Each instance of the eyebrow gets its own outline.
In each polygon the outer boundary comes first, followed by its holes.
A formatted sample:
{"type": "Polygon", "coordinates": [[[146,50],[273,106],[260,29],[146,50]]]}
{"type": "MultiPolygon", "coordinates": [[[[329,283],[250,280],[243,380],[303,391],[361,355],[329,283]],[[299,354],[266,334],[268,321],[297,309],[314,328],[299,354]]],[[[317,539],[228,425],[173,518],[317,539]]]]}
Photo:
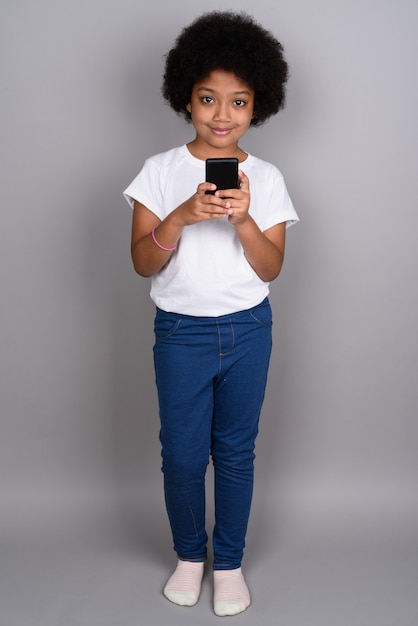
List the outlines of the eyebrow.
{"type": "MultiPolygon", "coordinates": [[[[208,87],[202,86],[203,87],[199,87],[197,91],[199,92],[202,91],[206,91],[212,93],[216,93],[216,90],[208,87]]],[[[248,90],[240,90],[232,92],[232,95],[240,95],[242,94],[251,95],[251,92],[248,90]]]]}

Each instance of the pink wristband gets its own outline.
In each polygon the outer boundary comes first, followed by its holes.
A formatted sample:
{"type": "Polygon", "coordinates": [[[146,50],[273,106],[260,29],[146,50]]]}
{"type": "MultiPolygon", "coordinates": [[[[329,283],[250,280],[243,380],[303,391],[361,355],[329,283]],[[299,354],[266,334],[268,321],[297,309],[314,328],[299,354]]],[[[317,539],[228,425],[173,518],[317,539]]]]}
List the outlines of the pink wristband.
{"type": "Polygon", "coordinates": [[[165,251],[172,251],[176,250],[177,245],[176,245],[173,247],[165,247],[158,242],[155,235],[155,231],[157,227],[154,227],[152,230],[151,234],[154,242],[159,248],[165,251]]]}

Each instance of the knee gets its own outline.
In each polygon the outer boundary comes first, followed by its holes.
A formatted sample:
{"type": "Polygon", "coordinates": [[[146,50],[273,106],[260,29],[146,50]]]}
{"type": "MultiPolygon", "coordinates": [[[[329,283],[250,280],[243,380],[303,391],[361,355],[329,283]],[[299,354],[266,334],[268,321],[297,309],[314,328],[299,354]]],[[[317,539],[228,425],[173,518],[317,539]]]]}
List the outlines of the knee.
{"type": "Polygon", "coordinates": [[[166,478],[168,478],[171,482],[179,484],[203,479],[206,473],[209,458],[201,459],[183,454],[179,455],[162,452],[162,470],[166,478]]]}
{"type": "Polygon", "coordinates": [[[212,451],[212,460],[215,469],[239,473],[241,472],[245,472],[253,468],[255,456],[254,451],[254,447],[253,445],[238,449],[229,448],[214,448],[212,451]]]}
{"type": "Polygon", "coordinates": [[[235,471],[245,470],[252,466],[255,458],[255,444],[258,432],[258,424],[257,422],[250,425],[245,429],[238,430],[225,436],[217,432],[213,433],[211,445],[211,454],[214,466],[222,467],[228,467],[235,471]]]}

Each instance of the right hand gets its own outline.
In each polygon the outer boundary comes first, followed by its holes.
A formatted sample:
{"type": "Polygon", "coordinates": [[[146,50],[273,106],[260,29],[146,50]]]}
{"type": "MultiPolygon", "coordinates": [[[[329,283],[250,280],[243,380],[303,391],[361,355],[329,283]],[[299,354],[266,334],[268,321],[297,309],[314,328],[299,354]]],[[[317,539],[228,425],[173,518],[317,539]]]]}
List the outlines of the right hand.
{"type": "Polygon", "coordinates": [[[223,199],[211,194],[206,194],[205,191],[213,191],[217,189],[213,183],[205,182],[198,185],[196,193],[178,207],[173,212],[176,216],[182,226],[191,225],[203,221],[228,217],[230,214],[230,203],[227,199],[223,199]]]}

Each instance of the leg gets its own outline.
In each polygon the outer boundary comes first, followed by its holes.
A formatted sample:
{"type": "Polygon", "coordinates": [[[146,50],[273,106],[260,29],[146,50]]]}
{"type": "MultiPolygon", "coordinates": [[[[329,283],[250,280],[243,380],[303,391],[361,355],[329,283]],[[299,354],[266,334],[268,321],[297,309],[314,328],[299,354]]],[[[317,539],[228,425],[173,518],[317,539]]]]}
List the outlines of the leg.
{"type": "Polygon", "coordinates": [[[250,595],[241,571],[241,564],[252,497],[254,449],[258,428],[259,417],[264,396],[271,350],[271,312],[268,304],[264,303],[250,313],[244,312],[232,318],[233,334],[233,344],[228,345],[226,328],[223,335],[226,350],[222,349],[222,370],[216,385],[214,415],[212,434],[212,454],[215,472],[215,513],[216,521],[214,536],[215,613],[219,615],[233,615],[246,609],[250,602],[250,595]]]}
{"type": "MultiPolygon", "coordinates": [[[[205,476],[209,457],[211,424],[213,409],[213,374],[211,370],[211,352],[208,348],[208,333],[194,321],[157,311],[156,324],[156,341],[154,349],[156,377],[160,409],[161,427],[160,435],[162,450],[165,496],[167,510],[173,536],[174,548],[179,558],[177,568],[165,586],[164,593],[168,599],[178,604],[190,606],[196,603],[199,596],[207,545],[207,536],[205,528],[205,476]]],[[[214,368],[218,363],[218,354],[214,351],[214,368]]],[[[218,335],[211,333],[216,340],[218,335]]]]}
{"type": "Polygon", "coordinates": [[[264,398],[271,348],[271,311],[268,303],[257,306],[252,313],[244,312],[232,318],[233,330],[233,344],[225,339],[226,348],[222,356],[222,370],[217,380],[215,391],[215,401],[212,434],[212,454],[215,473],[215,490],[216,524],[214,532],[214,569],[231,569],[240,568],[252,498],[254,449],[258,428],[259,416],[264,398]]]}
{"type": "MultiPolygon", "coordinates": [[[[174,542],[174,548],[180,559],[205,560],[207,539],[205,528],[205,476],[209,458],[212,416],[213,412],[213,378],[220,360],[216,350],[210,351],[211,333],[197,320],[157,310],[155,325],[156,340],[154,348],[154,357],[161,423],[160,438],[162,446],[162,470],[164,474],[165,499],[174,542]]],[[[215,348],[217,348],[217,334],[212,333],[216,340],[215,348]]]]}

